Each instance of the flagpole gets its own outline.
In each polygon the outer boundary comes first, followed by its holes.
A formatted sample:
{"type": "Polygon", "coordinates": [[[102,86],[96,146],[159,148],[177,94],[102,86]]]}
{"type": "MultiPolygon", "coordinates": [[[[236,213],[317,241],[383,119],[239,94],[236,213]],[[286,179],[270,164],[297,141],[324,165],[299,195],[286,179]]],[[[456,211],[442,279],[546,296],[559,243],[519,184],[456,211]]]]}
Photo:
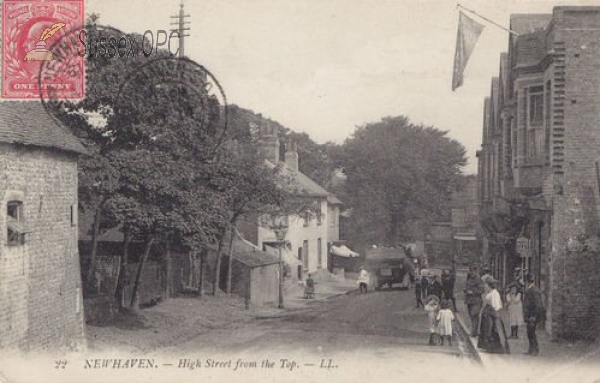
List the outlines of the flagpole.
{"type": "Polygon", "coordinates": [[[465,7],[460,4],[457,4],[457,8],[458,7],[465,10],[490,23],[516,36],[519,36],[518,33],[499,24],[481,15],[476,12],[465,7]]]}

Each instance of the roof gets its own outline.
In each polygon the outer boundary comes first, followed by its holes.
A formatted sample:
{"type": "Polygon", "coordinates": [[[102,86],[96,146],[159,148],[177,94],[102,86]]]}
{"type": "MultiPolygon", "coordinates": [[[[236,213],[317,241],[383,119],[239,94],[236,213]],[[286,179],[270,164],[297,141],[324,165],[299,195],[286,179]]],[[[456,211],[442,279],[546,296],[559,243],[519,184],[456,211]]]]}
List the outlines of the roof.
{"type": "Polygon", "coordinates": [[[233,243],[233,258],[243,264],[251,268],[275,264],[279,263],[278,257],[272,255],[265,251],[260,250],[245,241],[238,236],[233,243]]]}
{"type": "Polygon", "coordinates": [[[327,198],[327,202],[332,205],[342,205],[345,204],[334,195],[335,194],[330,193],[329,194],[327,198]]]}
{"type": "Polygon", "coordinates": [[[520,35],[530,33],[534,31],[539,29],[543,29],[547,27],[552,18],[552,14],[512,14],[510,17],[510,29],[514,31],[520,35]]]}
{"type": "MultiPolygon", "coordinates": [[[[330,193],[307,176],[301,172],[297,170],[293,170],[286,166],[282,166],[281,171],[283,175],[290,176],[292,180],[293,185],[290,185],[300,193],[312,197],[329,197],[330,193]]],[[[275,165],[269,161],[265,161],[269,167],[275,168],[275,165]]]]}
{"type": "Polygon", "coordinates": [[[366,259],[372,260],[395,259],[400,259],[405,258],[406,254],[403,248],[397,247],[377,247],[375,248],[366,249],[365,253],[366,259]]]}
{"type": "Polygon", "coordinates": [[[518,35],[516,51],[517,51],[516,64],[520,65],[537,64],[546,56],[546,32],[543,28],[529,33],[518,35]]]}
{"type": "Polygon", "coordinates": [[[27,101],[4,101],[0,103],[0,142],[15,144],[29,145],[46,148],[52,148],[86,155],[87,151],[77,138],[48,114],[43,105],[39,102],[27,101]]]}

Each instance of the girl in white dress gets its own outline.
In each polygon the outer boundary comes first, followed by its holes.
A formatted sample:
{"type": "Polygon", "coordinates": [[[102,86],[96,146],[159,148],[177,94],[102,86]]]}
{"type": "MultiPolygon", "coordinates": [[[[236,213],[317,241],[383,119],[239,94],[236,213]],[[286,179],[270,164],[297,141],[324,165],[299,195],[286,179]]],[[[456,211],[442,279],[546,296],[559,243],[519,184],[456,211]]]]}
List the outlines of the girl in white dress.
{"type": "Polygon", "coordinates": [[[506,297],[507,304],[509,313],[509,320],[511,328],[511,334],[510,338],[518,339],[518,328],[524,323],[523,312],[522,295],[518,291],[517,287],[513,286],[510,290],[506,297]]]}
{"type": "Polygon", "coordinates": [[[441,310],[437,313],[438,330],[440,335],[441,341],[441,345],[444,345],[444,339],[447,338],[448,340],[448,345],[452,346],[452,325],[454,320],[454,316],[451,310],[450,311],[448,300],[442,301],[441,310]]]}
{"type": "Polygon", "coordinates": [[[438,323],[436,319],[439,311],[439,307],[438,300],[436,296],[431,296],[427,298],[427,303],[423,309],[428,313],[428,324],[430,336],[429,337],[429,345],[433,346],[437,344],[436,339],[439,334],[439,328],[438,323]]]}

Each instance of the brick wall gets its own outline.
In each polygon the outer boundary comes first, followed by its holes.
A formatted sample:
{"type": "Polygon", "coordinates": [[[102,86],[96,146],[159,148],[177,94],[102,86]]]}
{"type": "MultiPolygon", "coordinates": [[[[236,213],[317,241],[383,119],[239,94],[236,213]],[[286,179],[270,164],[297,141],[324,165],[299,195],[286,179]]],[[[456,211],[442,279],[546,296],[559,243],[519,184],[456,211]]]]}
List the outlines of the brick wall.
{"type": "Polygon", "coordinates": [[[76,157],[55,151],[5,145],[0,145],[0,194],[3,205],[0,209],[0,294],[4,306],[0,316],[0,330],[3,335],[0,339],[0,348],[19,348],[24,350],[45,349],[60,349],[83,346],[83,316],[80,269],[77,241],[77,220],[72,222],[71,208],[77,206],[77,166],[76,157]],[[22,201],[24,221],[31,229],[31,233],[25,235],[25,245],[7,246],[7,212],[6,203],[12,200],[22,201]]]}
{"type": "MultiPolygon", "coordinates": [[[[600,156],[600,61],[600,11],[587,9],[583,12],[573,8],[557,7],[554,12],[555,24],[552,32],[561,57],[559,68],[555,70],[554,92],[561,96],[561,100],[555,99],[554,119],[553,124],[555,141],[553,160],[564,158],[559,174],[553,181],[561,186],[562,194],[554,195],[554,210],[552,226],[552,258],[550,263],[552,288],[549,305],[551,315],[549,324],[554,338],[589,338],[595,335],[600,327],[597,315],[600,303],[599,255],[584,249],[587,240],[598,236],[598,185],[596,177],[595,162],[600,156]]],[[[554,161],[555,171],[558,164],[554,161]]]]}

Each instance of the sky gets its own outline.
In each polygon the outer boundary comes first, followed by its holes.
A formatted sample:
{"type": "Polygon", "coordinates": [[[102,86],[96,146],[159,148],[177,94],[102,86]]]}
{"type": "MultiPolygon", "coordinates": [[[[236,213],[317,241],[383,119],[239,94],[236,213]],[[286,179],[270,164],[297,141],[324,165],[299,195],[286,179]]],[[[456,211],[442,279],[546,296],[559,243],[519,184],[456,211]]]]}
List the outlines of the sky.
{"type": "MultiPolygon", "coordinates": [[[[476,173],[476,152],[481,146],[483,100],[490,92],[491,78],[498,75],[500,53],[507,50],[509,33],[472,15],[485,26],[465,71],[464,85],[452,93],[451,84],[458,15],[457,2],[448,0],[186,0],[184,9],[190,16],[190,34],[185,43],[185,54],[209,70],[224,88],[228,101],[273,119],[298,132],[305,132],[318,143],[330,141],[341,143],[352,134],[356,127],[390,116],[406,115],[415,123],[430,125],[449,131],[449,136],[461,142],[467,148],[468,163],[465,173],[476,173]]],[[[178,13],[180,0],[85,0],[85,13],[99,13],[100,24],[113,26],[125,32],[140,32],[172,29],[170,16],[178,13]]],[[[526,0],[463,0],[462,5],[508,28],[511,13],[550,13],[555,5],[597,5],[597,1],[577,0],[566,1],[526,0]]]]}

